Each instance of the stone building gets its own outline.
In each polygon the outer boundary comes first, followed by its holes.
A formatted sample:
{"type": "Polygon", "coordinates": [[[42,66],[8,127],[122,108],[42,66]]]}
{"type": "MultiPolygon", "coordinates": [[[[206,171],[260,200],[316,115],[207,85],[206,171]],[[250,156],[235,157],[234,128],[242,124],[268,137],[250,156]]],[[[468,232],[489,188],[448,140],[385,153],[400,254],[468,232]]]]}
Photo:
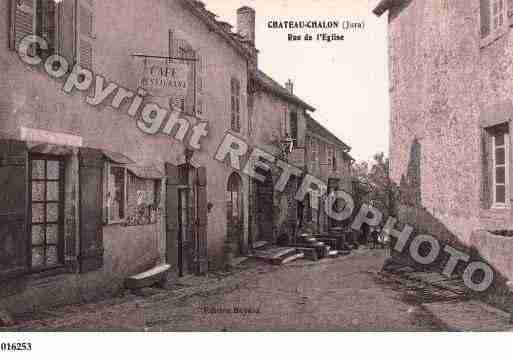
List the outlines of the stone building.
{"type": "MultiPolygon", "coordinates": [[[[306,111],[314,109],[258,71],[258,52],[255,47],[255,11],[247,6],[237,10],[237,29],[221,21],[198,0],[140,1],[135,2],[80,0],[7,0],[0,3],[0,60],[0,308],[15,312],[24,312],[51,305],[87,300],[114,293],[122,288],[126,278],[145,271],[169,266],[174,275],[200,274],[223,265],[228,258],[250,252],[250,241],[258,235],[274,240],[286,221],[289,226],[298,218],[283,216],[289,205],[266,193],[268,187],[259,187],[240,171],[214,158],[227,133],[255,146],[267,146],[273,141],[263,129],[278,130],[274,149],[281,147],[286,132],[296,133],[293,151],[302,151],[302,167],[306,162],[303,145],[309,129],[306,111]],[[29,35],[38,35],[45,44],[28,48],[27,58],[17,54],[29,35]],[[62,55],[70,68],[55,59],[54,54],[62,55]],[[256,228],[259,221],[273,225],[256,228]]],[[[338,144],[326,134],[329,143],[338,144]]]]}
{"type": "MultiPolygon", "coordinates": [[[[294,85],[290,79],[284,87],[259,69],[250,80],[250,138],[253,144],[258,147],[303,171],[303,176],[307,174],[312,175],[325,183],[332,190],[342,189],[351,194],[351,168],[353,160],[349,154],[351,148],[309,115],[316,110],[294,94],[294,85]]],[[[295,196],[303,178],[294,177],[282,193],[278,193],[273,189],[280,175],[280,169],[276,169],[267,175],[266,182],[252,181],[250,210],[253,215],[250,219],[250,231],[252,240],[261,240],[265,238],[277,239],[283,236],[290,238],[298,234],[302,229],[317,232],[327,231],[331,225],[323,211],[313,210],[310,196],[303,202],[296,201],[295,196]]],[[[322,208],[322,195],[319,204],[322,208]]]]}
{"type": "Polygon", "coordinates": [[[513,72],[513,0],[381,0],[373,11],[378,17],[388,11],[390,75],[391,119],[390,153],[392,179],[401,186],[403,222],[407,222],[446,241],[457,241],[475,249],[503,275],[512,279],[511,257],[513,249],[509,238],[494,235],[489,232],[511,229],[513,220],[511,189],[512,180],[510,123],[513,115],[513,83],[511,79],[513,72]]]}
{"type": "Polygon", "coordinates": [[[249,180],[212,158],[227,130],[244,139],[248,137],[247,91],[249,74],[256,68],[256,51],[248,34],[255,14],[244,7],[238,13],[240,33],[233,32],[228,24],[221,22],[198,1],[180,0],[124,2],[120,1],[64,0],[13,0],[0,2],[0,157],[0,307],[16,312],[83,299],[118,290],[126,277],[167,262],[180,274],[204,272],[207,268],[221,265],[226,249],[244,251],[247,244],[248,197],[249,180]],[[39,66],[26,65],[16,52],[25,35],[36,34],[48,40],[49,49],[36,50],[30,54],[45,58],[53,51],[105,78],[104,89],[111,82],[131,91],[131,98],[139,87],[148,87],[145,102],[154,102],[169,110],[180,111],[182,120],[172,128],[151,135],[140,130],[134,118],[128,114],[129,101],[114,104],[121,89],[96,106],[89,105],[86,91],[65,92],[62,79],[53,79],[39,66]],[[201,151],[185,150],[194,124],[208,122],[208,136],[202,140],[201,151]],[[163,95],[157,86],[171,74],[175,76],[163,95]],[[142,74],[150,76],[146,83],[139,82],[142,74]],[[188,129],[184,142],[176,139],[188,129]],[[227,240],[237,244],[228,247],[227,240]]]}

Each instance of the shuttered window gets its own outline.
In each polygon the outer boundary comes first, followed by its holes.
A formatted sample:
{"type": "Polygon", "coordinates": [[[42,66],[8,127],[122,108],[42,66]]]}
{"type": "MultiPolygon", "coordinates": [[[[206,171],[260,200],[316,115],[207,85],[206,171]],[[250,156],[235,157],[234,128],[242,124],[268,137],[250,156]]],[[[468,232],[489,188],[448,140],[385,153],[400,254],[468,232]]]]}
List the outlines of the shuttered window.
{"type": "Polygon", "coordinates": [[[74,0],[63,0],[59,2],[52,0],[10,0],[11,8],[10,15],[10,47],[13,51],[18,47],[21,39],[29,35],[35,34],[45,39],[49,45],[49,50],[39,55],[43,56],[57,52],[61,54],[70,62],[78,61],[83,67],[92,68],[94,61],[94,5],[93,0],[78,0],[78,9],[74,0]],[[75,29],[79,32],[78,43],[75,38],[75,29]],[[75,22],[75,13],[77,13],[77,19],[75,22]]]}
{"type": "Polygon", "coordinates": [[[60,21],[59,17],[58,4],[53,0],[11,0],[11,28],[10,32],[11,38],[10,43],[11,49],[16,49],[23,38],[29,35],[36,35],[45,39],[48,44],[48,49],[44,53],[40,50],[40,56],[47,56],[55,52],[59,49],[59,27],[60,21]]]}
{"type": "Polygon", "coordinates": [[[237,78],[232,78],[231,81],[231,129],[236,132],[240,132],[241,128],[241,123],[240,119],[241,113],[240,109],[241,101],[241,87],[240,82],[237,78]]]}
{"type": "Polygon", "coordinates": [[[508,7],[509,0],[480,0],[480,12],[481,34],[481,40],[482,38],[481,46],[485,46],[492,42],[499,37],[505,34],[509,26],[508,7]]]}

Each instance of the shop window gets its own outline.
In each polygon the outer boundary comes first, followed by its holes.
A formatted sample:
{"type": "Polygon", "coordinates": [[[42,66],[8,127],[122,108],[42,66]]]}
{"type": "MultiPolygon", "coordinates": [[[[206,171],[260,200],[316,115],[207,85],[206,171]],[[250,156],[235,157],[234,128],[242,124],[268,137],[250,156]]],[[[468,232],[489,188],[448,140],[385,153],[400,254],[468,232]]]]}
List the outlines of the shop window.
{"type": "Polygon", "coordinates": [[[153,224],[156,223],[160,199],[161,181],[152,179],[141,178],[128,171],[127,209],[127,219],[126,224],[129,226],[153,224]]]}
{"type": "Polygon", "coordinates": [[[124,167],[109,164],[108,168],[107,189],[107,210],[108,212],[107,217],[109,223],[118,223],[124,221],[126,218],[126,208],[127,200],[126,202],[127,192],[126,190],[127,186],[127,169],[124,167]]]}
{"type": "Polygon", "coordinates": [[[119,165],[108,163],[106,169],[108,174],[106,186],[107,190],[106,199],[107,223],[111,224],[120,223],[130,226],[151,224],[156,223],[159,205],[160,205],[161,179],[145,178],[149,169],[127,165],[119,165]]]}

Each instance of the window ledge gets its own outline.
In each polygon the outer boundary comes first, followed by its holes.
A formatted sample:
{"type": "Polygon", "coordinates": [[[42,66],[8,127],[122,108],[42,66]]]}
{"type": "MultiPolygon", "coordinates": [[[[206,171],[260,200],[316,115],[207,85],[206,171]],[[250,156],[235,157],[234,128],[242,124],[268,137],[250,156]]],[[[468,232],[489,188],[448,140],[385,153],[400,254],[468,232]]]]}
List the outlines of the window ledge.
{"type": "Polygon", "coordinates": [[[479,213],[480,218],[484,219],[505,220],[509,220],[510,216],[511,208],[507,207],[490,207],[492,208],[485,209],[481,209],[479,213]]]}
{"type": "Polygon", "coordinates": [[[126,226],[126,220],[122,219],[124,220],[114,221],[109,221],[106,223],[104,223],[104,226],[116,226],[114,225],[126,226]]]}
{"type": "Polygon", "coordinates": [[[30,272],[27,277],[29,280],[34,281],[42,280],[48,278],[55,277],[66,274],[70,274],[75,273],[74,266],[69,265],[71,266],[61,266],[46,270],[44,270],[37,272],[30,272]]]}

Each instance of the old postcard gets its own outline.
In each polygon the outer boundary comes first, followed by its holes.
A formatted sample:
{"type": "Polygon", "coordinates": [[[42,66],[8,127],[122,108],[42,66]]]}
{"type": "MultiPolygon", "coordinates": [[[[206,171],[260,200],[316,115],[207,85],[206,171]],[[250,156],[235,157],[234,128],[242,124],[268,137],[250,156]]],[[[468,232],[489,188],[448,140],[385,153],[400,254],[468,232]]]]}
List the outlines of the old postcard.
{"type": "MultiPolygon", "coordinates": [[[[512,141],[509,131],[513,110],[513,1],[509,0],[164,0],[0,0],[0,330],[7,333],[119,331],[124,332],[281,332],[285,331],[398,332],[509,331],[513,326],[513,278],[512,141]]],[[[0,340],[0,352],[33,351],[31,340],[0,340]]]]}

